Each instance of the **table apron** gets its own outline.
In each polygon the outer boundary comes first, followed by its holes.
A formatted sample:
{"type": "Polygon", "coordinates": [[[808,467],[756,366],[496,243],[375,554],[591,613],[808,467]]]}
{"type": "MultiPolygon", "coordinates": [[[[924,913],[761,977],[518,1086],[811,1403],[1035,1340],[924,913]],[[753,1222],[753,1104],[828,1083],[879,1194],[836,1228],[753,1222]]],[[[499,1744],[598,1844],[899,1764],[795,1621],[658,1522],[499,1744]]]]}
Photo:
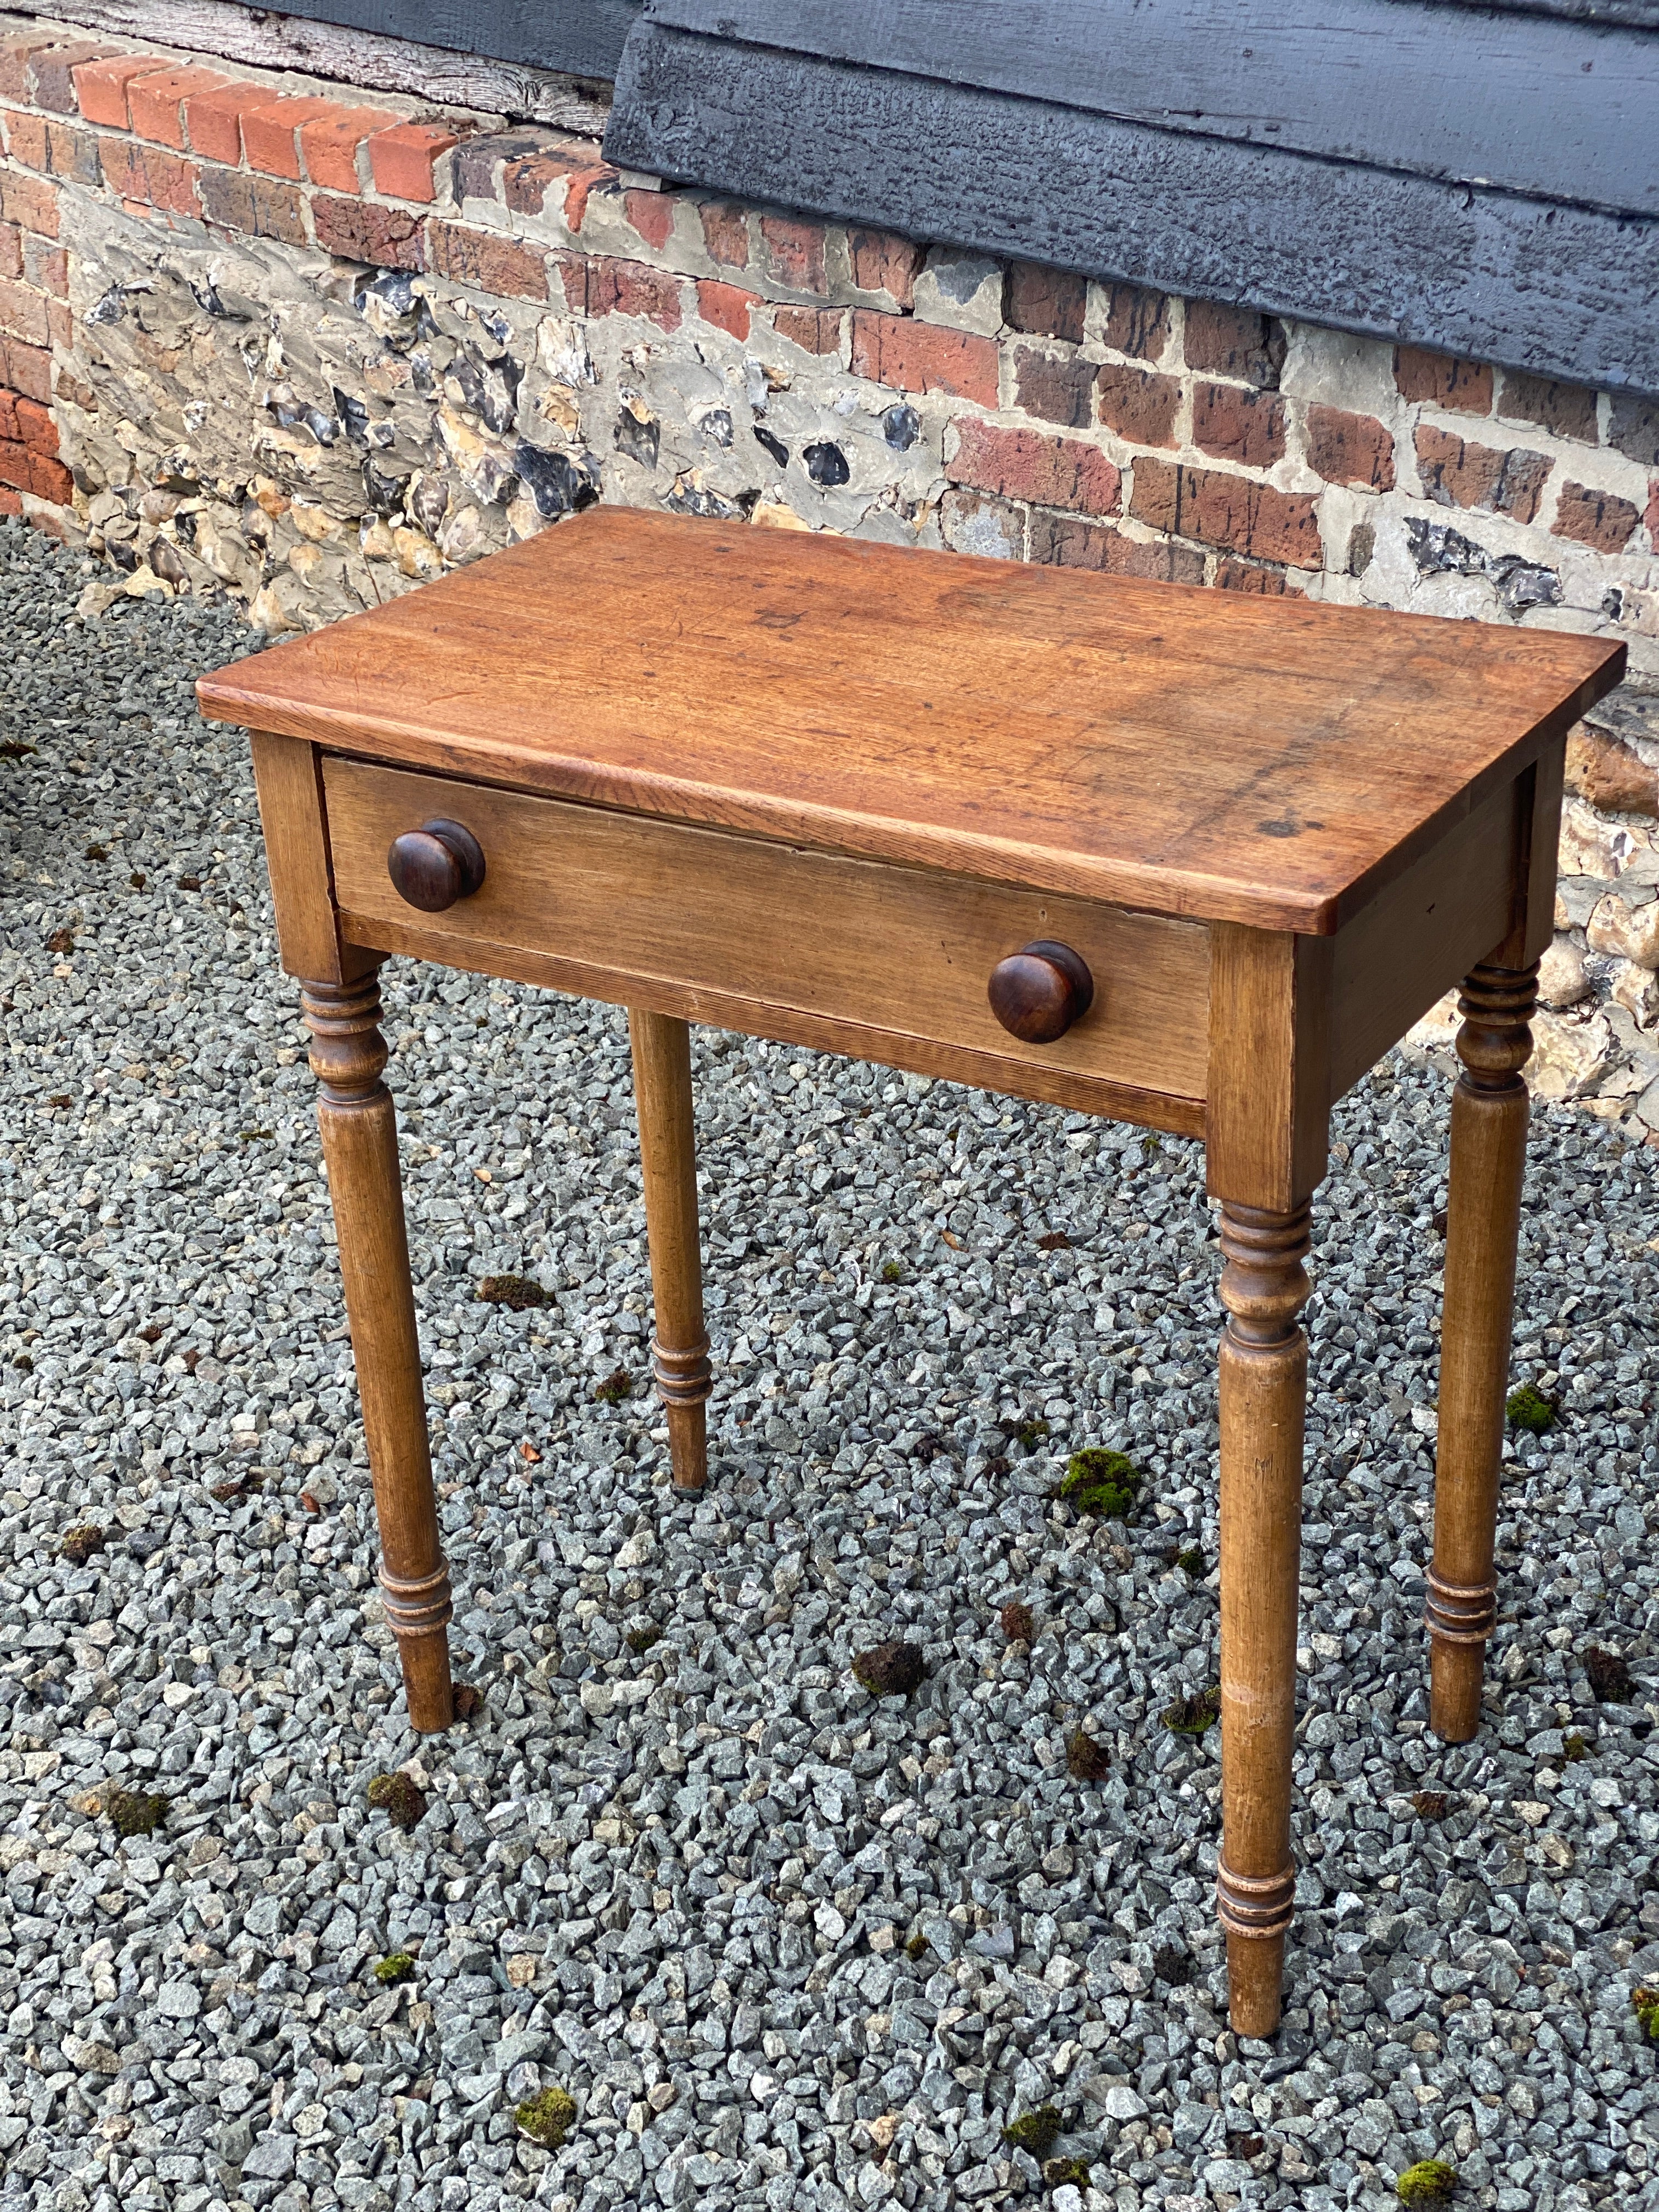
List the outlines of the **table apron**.
{"type": "Polygon", "coordinates": [[[322,770],[336,896],[347,942],[695,1019],[1182,1133],[1202,1133],[1207,1057],[1209,939],[1205,925],[969,878],[873,862],[331,757],[322,770]],[[1028,1046],[1000,1030],[985,995],[991,969],[1025,942],[1060,938],[1085,958],[1097,982],[1094,1006],[1057,1043],[1028,1046]],[[389,881],[386,855],[392,837],[439,816],[463,822],[484,848],[488,873],[477,893],[431,916],[406,905],[389,881]]]}

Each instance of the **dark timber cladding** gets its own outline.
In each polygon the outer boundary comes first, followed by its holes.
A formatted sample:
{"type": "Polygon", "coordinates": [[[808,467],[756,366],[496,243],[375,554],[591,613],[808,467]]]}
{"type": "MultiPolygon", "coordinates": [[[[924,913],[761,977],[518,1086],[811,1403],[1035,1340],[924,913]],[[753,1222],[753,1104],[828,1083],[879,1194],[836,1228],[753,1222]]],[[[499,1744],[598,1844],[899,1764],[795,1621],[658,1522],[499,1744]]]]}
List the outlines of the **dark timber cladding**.
{"type": "Polygon", "coordinates": [[[1511,9],[1498,14],[1414,0],[1324,0],[1316,21],[1291,21],[1268,0],[650,0],[624,52],[605,149],[615,159],[679,179],[1003,256],[1015,256],[1489,360],[1605,388],[1659,392],[1659,45],[1650,6],[1614,23],[1511,9]]]}
{"type": "Polygon", "coordinates": [[[466,53],[602,80],[615,77],[624,41],[639,13],[639,0],[283,0],[271,12],[466,53]]]}

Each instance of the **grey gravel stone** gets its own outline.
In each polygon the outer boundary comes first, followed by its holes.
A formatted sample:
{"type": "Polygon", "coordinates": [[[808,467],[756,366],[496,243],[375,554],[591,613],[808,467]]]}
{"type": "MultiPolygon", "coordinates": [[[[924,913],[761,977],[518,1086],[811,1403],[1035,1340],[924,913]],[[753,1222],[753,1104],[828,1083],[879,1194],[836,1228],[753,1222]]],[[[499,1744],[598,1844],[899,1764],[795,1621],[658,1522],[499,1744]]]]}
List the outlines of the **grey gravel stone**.
{"type": "Polygon", "coordinates": [[[0,990],[8,1050],[0,1116],[0,2203],[150,2212],[460,2212],[529,2197],[552,2211],[1000,2203],[1033,2183],[1003,2126],[1048,2102],[1094,2178],[1075,2208],[1386,2205],[1412,2159],[1451,2158],[1465,2203],[1509,2211],[1652,2201],[1659,2100],[1629,1992],[1659,1974],[1653,1472],[1654,1156],[1569,1107],[1536,1112],[1513,1372],[1560,1401],[1554,1429],[1506,1445],[1499,1539],[1503,1600],[1481,1735],[1454,1750],[1428,1736],[1420,1587],[1429,1536],[1447,1097],[1437,1071],[1395,1058],[1342,1106],[1318,1213],[1297,1777],[1297,1916],[1285,2029],[1271,2046],[1231,2038],[1211,1891],[1220,1819],[1216,1735],[1173,1736],[1158,1715],[1215,1679],[1215,1243],[1196,1146],[705,1030],[696,1040],[709,1306],[719,1362],[709,1493],[673,1497],[659,1413],[643,1389],[602,1404],[598,1382],[646,1370],[650,1307],[623,1018],[615,1011],[392,963],[384,977],[458,1654],[482,1710],[441,1741],[410,1734],[374,1586],[372,1507],[294,990],[277,969],[244,743],[193,718],[191,680],[248,641],[209,604],[126,605],[82,624],[74,559],[9,525],[0,531],[3,738],[38,750],[0,763],[0,990]],[[1094,1442],[1128,1451],[1148,1478],[1133,1523],[1081,1522],[1052,1496],[1066,1452],[1094,1442]],[[849,1675],[853,1655],[893,1638],[921,1647],[927,1674],[911,1698],[872,1701],[849,1675]],[[578,2117],[553,2151],[516,2130],[515,2106],[557,2083],[578,2117]],[[100,1808],[112,1785],[170,1799],[156,1832],[119,1841],[100,1808]],[[365,1803],[370,1778],[405,1768],[429,1805],[407,1833],[365,1803]],[[1581,1658],[1596,1643],[1629,1661],[1633,1702],[1596,1706],[1581,1658]],[[532,1276],[553,1302],[516,1312],[476,1295],[487,1273],[532,1276]],[[1065,1738],[1081,1727],[1109,1753],[1103,1782],[1070,1778],[1065,1738]],[[110,1540],[81,1567],[59,1556],[65,1531],[94,1522],[110,1540]],[[999,1613],[1029,1604],[1034,1640],[1008,1643],[999,1613]],[[416,1960],[401,1986],[372,1972],[394,1950],[416,1960]]]}

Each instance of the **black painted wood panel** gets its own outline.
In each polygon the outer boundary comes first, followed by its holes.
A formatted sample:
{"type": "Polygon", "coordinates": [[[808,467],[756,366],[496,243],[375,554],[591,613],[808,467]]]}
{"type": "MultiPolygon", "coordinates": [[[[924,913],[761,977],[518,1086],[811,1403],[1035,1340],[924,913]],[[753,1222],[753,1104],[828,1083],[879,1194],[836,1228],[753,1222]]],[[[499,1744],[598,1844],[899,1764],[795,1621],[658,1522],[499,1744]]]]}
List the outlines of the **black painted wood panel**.
{"type": "Polygon", "coordinates": [[[641,22],[627,45],[605,143],[613,158],[679,179],[931,239],[1429,346],[1608,388],[1659,392],[1659,223],[1188,133],[1171,132],[1060,105],[807,57],[641,22]]]}
{"type": "Polygon", "coordinates": [[[646,20],[690,31],[1061,104],[1168,130],[1253,142],[1416,173],[1492,184],[1553,198],[1659,213],[1659,41],[1644,31],[1595,27],[1532,15],[1498,17],[1389,0],[647,0],[646,20]]]}
{"type": "Polygon", "coordinates": [[[615,77],[625,38],[639,14],[639,0],[281,0],[270,12],[391,36],[417,43],[605,81],[615,77]]]}

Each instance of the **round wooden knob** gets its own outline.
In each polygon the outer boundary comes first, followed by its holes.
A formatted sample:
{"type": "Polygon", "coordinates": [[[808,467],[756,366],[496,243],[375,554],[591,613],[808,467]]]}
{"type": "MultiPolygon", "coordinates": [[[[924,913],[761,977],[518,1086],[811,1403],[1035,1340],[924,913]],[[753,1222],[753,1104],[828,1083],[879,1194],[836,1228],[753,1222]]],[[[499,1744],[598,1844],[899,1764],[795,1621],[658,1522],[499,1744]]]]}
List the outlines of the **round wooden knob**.
{"type": "Polygon", "coordinates": [[[1000,963],[993,971],[988,984],[988,1000],[996,1019],[1006,1030],[1026,1042],[1044,1043],[1056,1042],[1086,1013],[1093,1000],[1094,985],[1091,971],[1080,956],[1065,944],[1038,939],[1000,963]]]}
{"type": "Polygon", "coordinates": [[[454,820],[432,819],[394,839],[387,855],[388,873],[396,890],[405,902],[426,913],[441,912],[478,890],[485,878],[485,860],[483,850],[470,831],[454,820]]]}

